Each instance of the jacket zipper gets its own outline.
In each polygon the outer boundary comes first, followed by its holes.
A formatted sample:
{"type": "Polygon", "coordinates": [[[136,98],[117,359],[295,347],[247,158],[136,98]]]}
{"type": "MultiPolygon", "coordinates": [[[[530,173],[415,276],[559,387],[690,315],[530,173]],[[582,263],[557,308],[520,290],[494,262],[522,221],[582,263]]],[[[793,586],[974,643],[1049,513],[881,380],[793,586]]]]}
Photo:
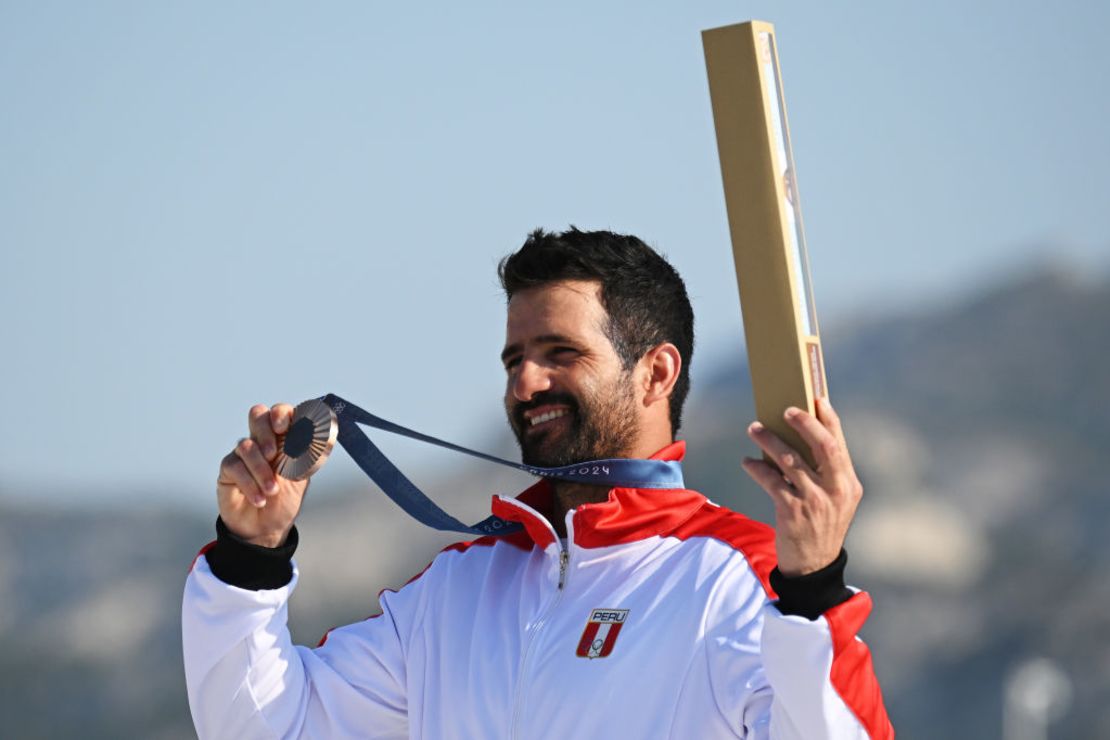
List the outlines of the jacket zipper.
{"type": "Polygon", "coordinates": [[[520,738],[518,727],[526,687],[525,683],[528,676],[528,667],[533,647],[547,620],[561,600],[563,594],[569,567],[569,545],[573,540],[573,523],[567,522],[567,546],[560,546],[559,562],[560,566],[558,585],[554,598],[537,621],[525,647],[521,661],[513,708],[510,738],[520,738]]]}

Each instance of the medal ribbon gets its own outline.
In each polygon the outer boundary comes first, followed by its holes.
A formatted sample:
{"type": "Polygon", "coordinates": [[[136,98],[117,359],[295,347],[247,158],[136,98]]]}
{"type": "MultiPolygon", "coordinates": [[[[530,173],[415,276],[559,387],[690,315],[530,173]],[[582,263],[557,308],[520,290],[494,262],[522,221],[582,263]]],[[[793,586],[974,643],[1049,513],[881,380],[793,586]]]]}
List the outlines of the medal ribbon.
{"type": "Polygon", "coordinates": [[[329,394],[321,400],[336,413],[339,427],[338,441],[361,469],[404,511],[425,525],[441,531],[456,531],[480,536],[507,534],[520,530],[523,525],[492,516],[472,526],[465,525],[439,507],[402,473],[366,435],[358,425],[363,425],[441,447],[525,472],[535,476],[602,486],[650,489],[683,489],[684,485],[681,464],[676,461],[637,459],[604,459],[557,467],[542,467],[525,465],[473,450],[414,431],[380,418],[333,394],[329,394]]]}

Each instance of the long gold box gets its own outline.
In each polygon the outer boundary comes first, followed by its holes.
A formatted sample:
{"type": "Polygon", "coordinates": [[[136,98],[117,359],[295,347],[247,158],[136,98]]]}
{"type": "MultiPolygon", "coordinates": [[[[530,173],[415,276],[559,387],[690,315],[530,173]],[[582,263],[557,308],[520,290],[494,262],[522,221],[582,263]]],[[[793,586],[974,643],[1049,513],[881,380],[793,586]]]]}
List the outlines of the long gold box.
{"type": "Polygon", "coordinates": [[[810,279],[800,207],[773,26],[763,21],[751,22],[702,31],[722,176],[757,415],[760,421],[812,461],[808,447],[783,420],[783,410],[792,405],[814,412],[814,397],[827,395],[825,371],[810,279]]]}

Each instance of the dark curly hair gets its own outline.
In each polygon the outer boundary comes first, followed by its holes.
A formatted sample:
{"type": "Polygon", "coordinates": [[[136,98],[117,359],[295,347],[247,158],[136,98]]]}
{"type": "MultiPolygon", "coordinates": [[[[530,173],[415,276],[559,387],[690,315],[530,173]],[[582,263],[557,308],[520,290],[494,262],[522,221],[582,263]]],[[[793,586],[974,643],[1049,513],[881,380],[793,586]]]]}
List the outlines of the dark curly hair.
{"type": "Polygon", "coordinates": [[[693,311],[682,278],[668,261],[637,237],[605,231],[582,231],[572,226],[568,231],[553,233],[537,229],[530,234],[520,249],[499,261],[498,274],[508,300],[518,291],[566,280],[598,281],[601,285],[601,301],[609,316],[605,331],[625,370],[631,369],[648,351],[662,343],[669,342],[676,346],[682,359],[680,373],[670,397],[669,409],[672,434],[679,430],[682,410],[689,388],[689,373],[694,343],[693,311]]]}

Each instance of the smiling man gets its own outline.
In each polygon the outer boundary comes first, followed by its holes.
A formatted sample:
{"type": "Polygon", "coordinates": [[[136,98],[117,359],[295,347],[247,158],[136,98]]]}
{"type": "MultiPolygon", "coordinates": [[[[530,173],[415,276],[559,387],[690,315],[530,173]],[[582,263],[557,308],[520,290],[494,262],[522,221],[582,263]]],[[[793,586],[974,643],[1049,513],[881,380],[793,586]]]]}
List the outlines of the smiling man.
{"type": "MultiPolygon", "coordinates": [[[[332,631],[316,650],[292,645],[285,625],[286,604],[295,584],[296,518],[306,485],[274,476],[275,437],[288,429],[291,407],[252,407],[249,434],[220,464],[218,539],[199,556],[187,582],[183,616],[186,675],[193,718],[201,737],[561,738],[812,738],[893,736],[867,648],[855,635],[871,609],[868,596],[844,586],[844,538],[862,493],[836,413],[822,400],[816,416],[790,408],[785,417],[810,446],[817,468],[757,423],[748,433],[775,465],[747,458],[742,466],[773,499],[777,515],[774,530],[716,505],[700,493],[652,480],[623,480],[613,487],[544,480],[515,498],[495,497],[493,513],[524,526],[517,533],[450,546],[400,591],[383,593],[380,616],[332,631]]],[[[527,465],[550,467],[608,459],[682,460],[685,443],[675,440],[688,387],[694,319],[683,281],[667,261],[634,236],[572,230],[558,234],[537,231],[499,267],[508,302],[505,409],[527,465]]]]}
{"type": "MultiPolygon", "coordinates": [[[[531,252],[523,252],[502,264],[502,281],[509,296],[507,344],[501,356],[507,373],[506,411],[521,448],[524,464],[549,467],[609,458],[647,458],[673,441],[668,409],[682,405],[668,401],[680,376],[686,388],[688,372],[674,343],[660,341],[641,357],[635,350],[615,351],[641,337],[612,336],[617,331],[632,334],[634,329],[618,330],[602,303],[602,283],[587,278],[589,270],[563,270],[568,276],[547,284],[532,284],[537,279],[524,271],[533,266],[522,264],[531,252]]],[[[551,520],[557,532],[565,536],[565,513],[581,504],[604,499],[609,491],[596,486],[556,482],[551,520]]],[[[685,309],[665,318],[692,348],[692,315],[687,300],[685,309]]],[[[640,333],[668,333],[646,319],[636,321],[640,333]]],[[[686,294],[680,282],[676,287],[684,299],[686,294]]],[[[625,307],[637,312],[647,307],[625,307]]],[[[607,296],[611,302],[624,297],[607,296]]],[[[533,240],[545,238],[535,233],[533,240]]]]}

